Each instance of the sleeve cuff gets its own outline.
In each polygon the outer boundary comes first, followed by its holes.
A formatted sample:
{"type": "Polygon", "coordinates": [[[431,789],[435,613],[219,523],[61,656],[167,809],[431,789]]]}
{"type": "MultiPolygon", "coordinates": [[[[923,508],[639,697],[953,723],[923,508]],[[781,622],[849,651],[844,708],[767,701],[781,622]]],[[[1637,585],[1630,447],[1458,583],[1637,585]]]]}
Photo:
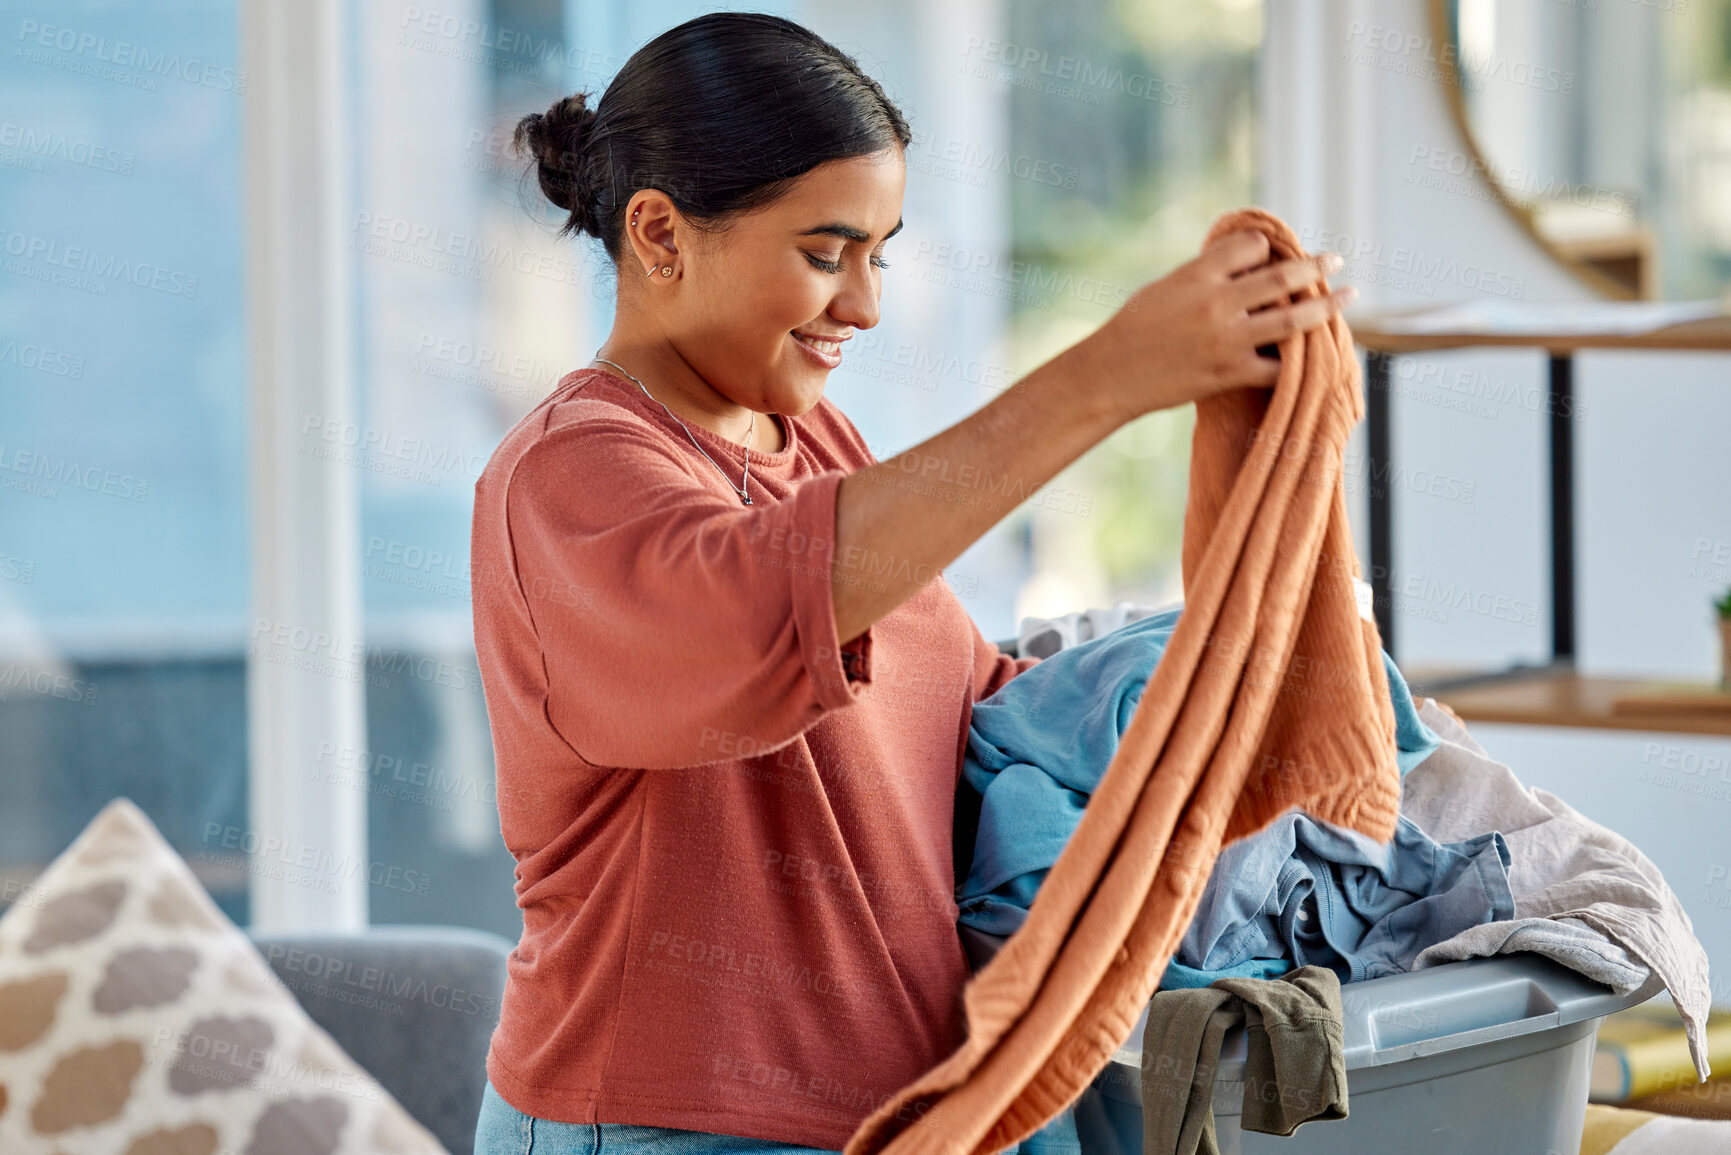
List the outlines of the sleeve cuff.
{"type": "Polygon", "coordinates": [[[834,544],[836,490],[846,473],[838,470],[824,473],[803,483],[790,500],[797,504],[790,526],[790,539],[796,534],[802,535],[806,544],[804,564],[790,567],[791,603],[801,652],[819,704],[826,710],[848,705],[859,698],[859,688],[872,682],[872,627],[842,646],[836,631],[832,572],[834,544]]]}

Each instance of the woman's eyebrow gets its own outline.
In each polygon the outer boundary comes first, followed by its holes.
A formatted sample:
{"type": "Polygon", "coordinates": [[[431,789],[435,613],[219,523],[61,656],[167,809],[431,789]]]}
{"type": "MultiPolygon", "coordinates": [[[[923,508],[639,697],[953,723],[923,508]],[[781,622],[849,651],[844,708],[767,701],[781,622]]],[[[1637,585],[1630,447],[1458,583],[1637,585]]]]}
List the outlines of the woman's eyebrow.
{"type": "MultiPolygon", "coordinates": [[[[870,233],[855,226],[840,222],[829,222],[796,234],[801,236],[816,235],[835,235],[851,241],[862,243],[870,239],[870,233]]],[[[886,241],[901,231],[904,222],[899,218],[897,224],[883,237],[886,241]]]]}

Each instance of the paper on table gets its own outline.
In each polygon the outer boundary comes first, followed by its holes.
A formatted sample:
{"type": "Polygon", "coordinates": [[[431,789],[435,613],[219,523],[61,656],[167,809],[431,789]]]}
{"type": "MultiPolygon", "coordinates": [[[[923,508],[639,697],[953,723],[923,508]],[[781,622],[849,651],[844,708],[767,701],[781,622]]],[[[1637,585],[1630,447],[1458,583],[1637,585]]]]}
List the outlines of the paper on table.
{"type": "Polygon", "coordinates": [[[1410,334],[1444,334],[1464,332],[1518,335],[1636,335],[1678,324],[1722,315],[1723,309],[1717,300],[1686,301],[1582,302],[1531,303],[1502,301],[1461,303],[1409,315],[1377,318],[1376,327],[1386,332],[1410,334]]]}

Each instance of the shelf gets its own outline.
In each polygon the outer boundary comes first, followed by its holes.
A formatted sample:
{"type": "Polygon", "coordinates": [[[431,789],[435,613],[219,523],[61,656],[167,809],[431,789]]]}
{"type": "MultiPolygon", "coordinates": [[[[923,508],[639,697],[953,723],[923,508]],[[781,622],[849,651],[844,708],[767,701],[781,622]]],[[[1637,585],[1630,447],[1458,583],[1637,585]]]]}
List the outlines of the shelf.
{"type": "Polygon", "coordinates": [[[1487,674],[1469,674],[1463,671],[1416,667],[1402,669],[1415,697],[1433,696],[1453,709],[1463,720],[1539,726],[1577,727],[1629,731],[1686,733],[1731,737],[1731,711],[1712,713],[1696,711],[1662,712],[1649,707],[1638,713],[1614,711],[1615,699],[1675,681],[1640,677],[1614,677],[1579,674],[1566,667],[1531,667],[1487,674]]]}
{"type": "Polygon", "coordinates": [[[1695,351],[1731,351],[1731,317],[1715,317],[1681,323],[1643,333],[1628,334],[1550,333],[1522,333],[1467,330],[1429,333],[1411,333],[1383,328],[1377,316],[1347,318],[1356,344],[1373,351],[1396,354],[1484,346],[1542,348],[1554,355],[1564,355],[1583,349],[1630,349],[1695,351]]]}

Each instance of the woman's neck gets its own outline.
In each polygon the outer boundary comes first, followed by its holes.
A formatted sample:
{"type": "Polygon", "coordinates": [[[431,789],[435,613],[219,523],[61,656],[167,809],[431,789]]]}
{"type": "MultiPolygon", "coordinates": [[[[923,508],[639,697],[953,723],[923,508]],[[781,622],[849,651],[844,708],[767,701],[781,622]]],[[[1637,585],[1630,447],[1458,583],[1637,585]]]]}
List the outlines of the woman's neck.
{"type": "Polygon", "coordinates": [[[785,434],[773,414],[757,413],[724,397],[697,374],[672,348],[643,345],[634,346],[611,339],[601,347],[594,366],[623,371],[639,380],[641,389],[683,421],[700,426],[727,439],[760,452],[775,453],[785,447],[785,434]]]}

